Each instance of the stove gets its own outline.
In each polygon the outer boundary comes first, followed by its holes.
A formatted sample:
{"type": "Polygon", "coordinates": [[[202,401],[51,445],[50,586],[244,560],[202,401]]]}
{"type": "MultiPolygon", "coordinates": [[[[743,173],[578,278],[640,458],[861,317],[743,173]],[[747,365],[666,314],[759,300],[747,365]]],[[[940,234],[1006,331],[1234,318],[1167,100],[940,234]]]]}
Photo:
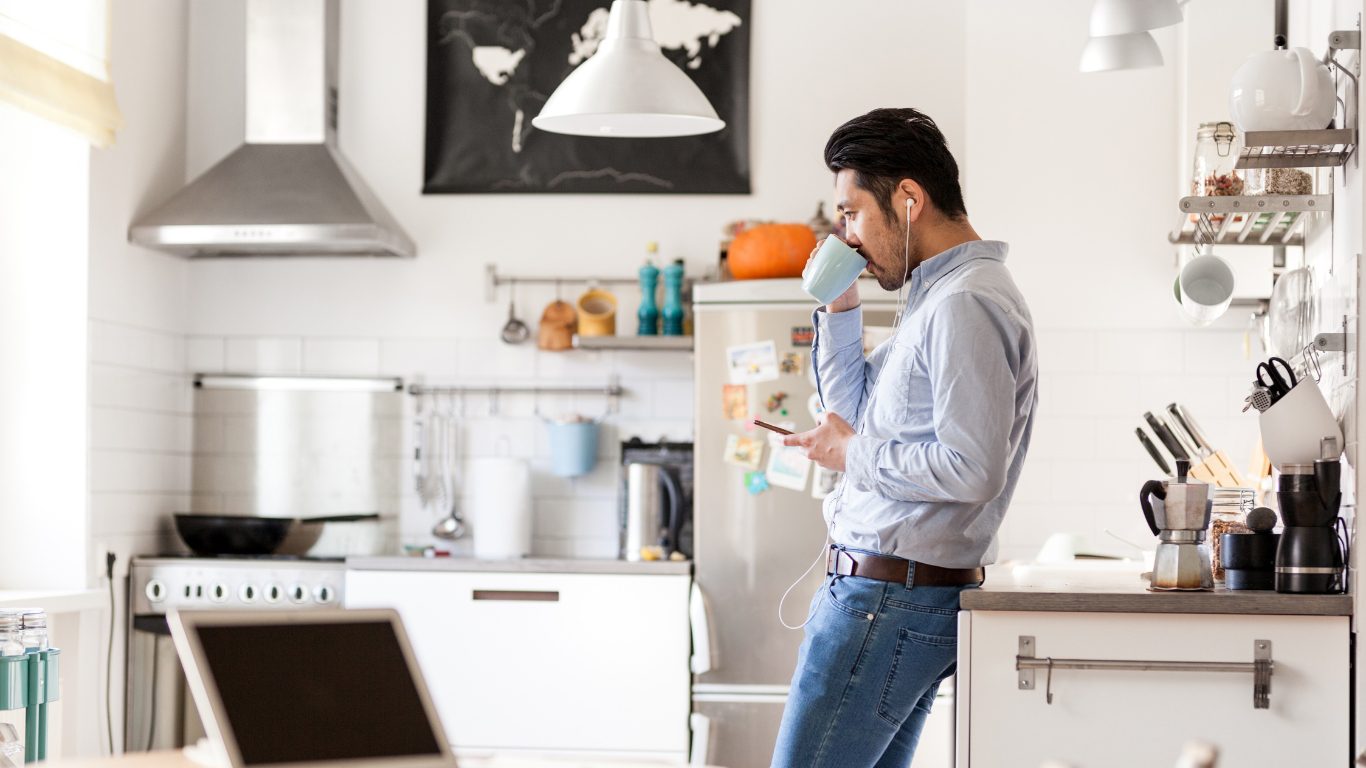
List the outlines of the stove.
{"type": "Polygon", "coordinates": [[[139,617],[163,617],[173,609],[295,610],[340,607],[343,598],[345,567],[343,559],[315,559],[285,556],[209,557],[175,555],[136,558],[131,562],[129,578],[131,614],[136,621],[139,617]]]}
{"type": "Polygon", "coordinates": [[[213,557],[172,555],[134,558],[130,563],[127,684],[125,707],[125,752],[159,749],[173,749],[194,743],[206,733],[191,698],[170,634],[166,616],[173,610],[306,610],[335,609],[342,606],[345,574],[345,560],[282,556],[213,557]]]}

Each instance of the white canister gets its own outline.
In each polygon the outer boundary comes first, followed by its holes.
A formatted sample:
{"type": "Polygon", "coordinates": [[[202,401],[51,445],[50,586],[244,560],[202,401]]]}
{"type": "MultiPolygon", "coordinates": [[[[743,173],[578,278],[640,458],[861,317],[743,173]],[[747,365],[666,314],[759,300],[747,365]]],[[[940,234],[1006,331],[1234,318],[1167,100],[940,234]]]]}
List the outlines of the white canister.
{"type": "Polygon", "coordinates": [[[509,457],[471,458],[467,473],[467,501],[473,541],[473,553],[476,558],[496,560],[521,558],[530,554],[532,537],[531,475],[527,460],[509,457]]]}

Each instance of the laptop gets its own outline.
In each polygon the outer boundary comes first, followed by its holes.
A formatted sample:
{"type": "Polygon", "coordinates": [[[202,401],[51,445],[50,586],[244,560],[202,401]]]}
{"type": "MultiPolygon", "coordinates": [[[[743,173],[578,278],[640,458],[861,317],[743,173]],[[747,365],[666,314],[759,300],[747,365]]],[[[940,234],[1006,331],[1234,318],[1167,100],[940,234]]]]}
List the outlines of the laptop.
{"type": "Polygon", "coordinates": [[[220,747],[229,768],[306,768],[326,763],[356,768],[456,768],[456,763],[398,614],[392,610],[313,610],[296,612],[175,611],[168,618],[175,645],[212,747],[220,747]]]}

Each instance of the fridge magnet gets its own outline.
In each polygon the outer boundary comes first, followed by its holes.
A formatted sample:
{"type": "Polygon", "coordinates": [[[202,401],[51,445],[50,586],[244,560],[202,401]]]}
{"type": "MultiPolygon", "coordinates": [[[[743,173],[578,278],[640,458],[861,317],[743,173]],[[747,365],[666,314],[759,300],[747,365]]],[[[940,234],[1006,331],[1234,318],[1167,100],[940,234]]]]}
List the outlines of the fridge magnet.
{"type": "Polygon", "coordinates": [[[800,447],[785,447],[771,452],[766,471],[770,484],[800,491],[804,491],[811,462],[800,447]]]}
{"type": "Polygon", "coordinates": [[[823,499],[832,493],[840,479],[841,473],[817,465],[813,471],[811,494],[814,499],[823,499]]]}
{"type": "Polygon", "coordinates": [[[724,417],[730,420],[746,420],[748,413],[747,386],[742,384],[723,384],[722,400],[724,417]]]}
{"type": "Polygon", "coordinates": [[[804,355],[800,352],[786,352],[782,356],[779,366],[780,372],[784,374],[801,374],[804,368],[804,355]]]}
{"type": "Polygon", "coordinates": [[[783,416],[787,416],[787,411],[784,407],[784,403],[789,396],[786,392],[778,391],[769,395],[766,402],[767,411],[771,414],[780,411],[783,416]]]}
{"type": "Polygon", "coordinates": [[[819,393],[812,393],[807,400],[807,409],[813,421],[819,424],[821,421],[821,416],[825,410],[822,402],[819,393]]]}
{"type": "Polygon", "coordinates": [[[795,347],[809,347],[813,342],[815,333],[813,326],[794,326],[791,330],[791,345],[795,347]]]}
{"type": "Polygon", "coordinates": [[[735,384],[749,384],[775,380],[779,376],[775,344],[772,340],[728,347],[726,351],[730,383],[735,384]]]}
{"type": "Polygon", "coordinates": [[[751,471],[745,473],[744,478],[746,489],[752,495],[757,495],[766,491],[770,488],[770,484],[764,472],[760,471],[751,471]]]}
{"type": "Polygon", "coordinates": [[[764,449],[764,443],[761,439],[736,435],[727,435],[727,440],[723,457],[726,462],[747,468],[751,470],[757,470],[761,465],[764,449]]]}

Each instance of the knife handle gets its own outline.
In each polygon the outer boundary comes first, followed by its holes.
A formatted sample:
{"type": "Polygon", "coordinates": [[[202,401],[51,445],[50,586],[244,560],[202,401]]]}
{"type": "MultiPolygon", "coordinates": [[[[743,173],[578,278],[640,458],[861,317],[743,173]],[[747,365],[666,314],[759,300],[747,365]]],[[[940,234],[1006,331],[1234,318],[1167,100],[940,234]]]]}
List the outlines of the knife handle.
{"type": "Polygon", "coordinates": [[[1143,416],[1153,432],[1176,460],[1190,460],[1190,455],[1181,446],[1166,425],[1150,412],[1145,412],[1143,416]]]}
{"type": "Polygon", "coordinates": [[[1137,427],[1135,432],[1140,442],[1148,453],[1165,475],[1170,476],[1172,473],[1172,469],[1159,450],[1148,437],[1141,427],[1137,427]]]}

